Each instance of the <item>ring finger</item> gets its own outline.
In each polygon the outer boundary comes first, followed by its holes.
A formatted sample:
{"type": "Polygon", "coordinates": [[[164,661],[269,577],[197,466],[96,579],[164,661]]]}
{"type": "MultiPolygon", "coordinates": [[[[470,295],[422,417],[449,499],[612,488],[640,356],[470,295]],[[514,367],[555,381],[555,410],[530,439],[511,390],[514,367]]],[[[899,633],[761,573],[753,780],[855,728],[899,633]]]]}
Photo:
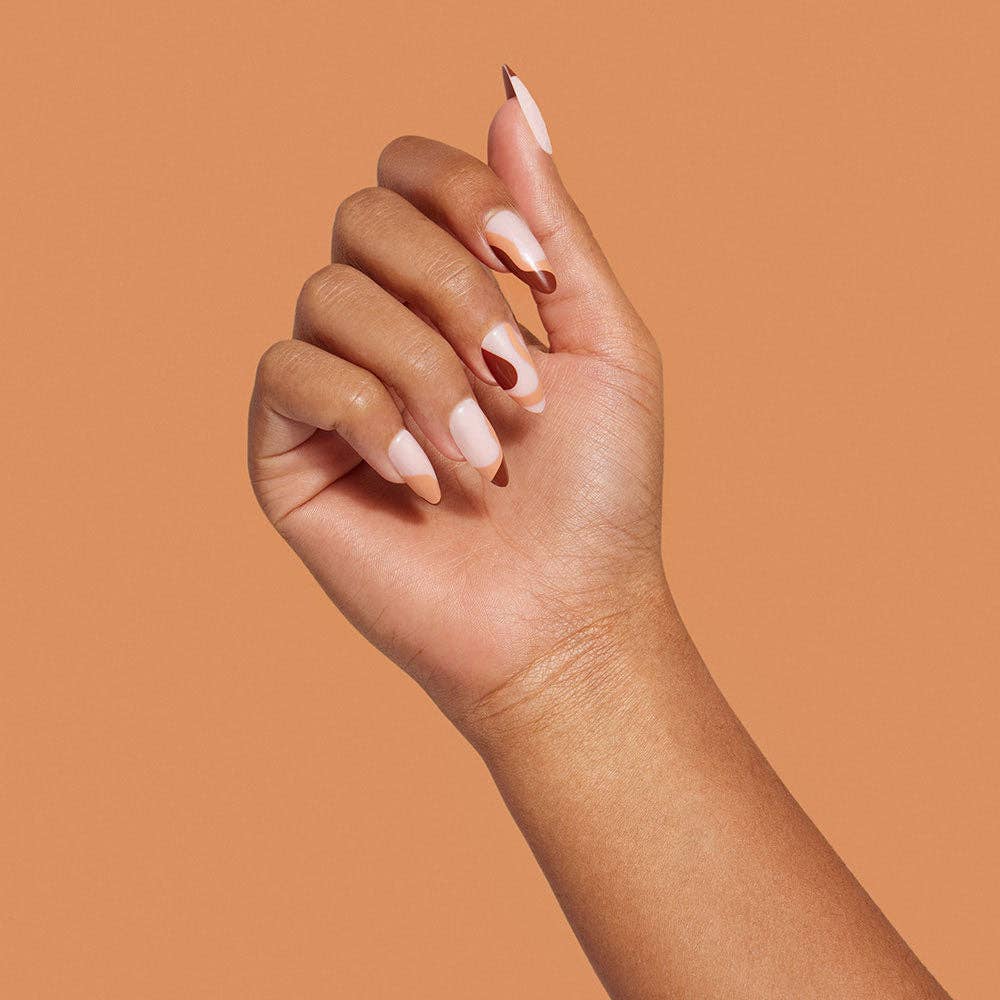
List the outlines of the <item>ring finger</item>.
{"type": "Polygon", "coordinates": [[[440,452],[456,461],[466,460],[486,479],[502,487],[509,481],[498,437],[472,394],[466,371],[455,352],[441,336],[365,274],[345,264],[332,264],[307,280],[297,301],[294,338],[310,342],[368,371],[396,393],[415,423],[440,452]]]}

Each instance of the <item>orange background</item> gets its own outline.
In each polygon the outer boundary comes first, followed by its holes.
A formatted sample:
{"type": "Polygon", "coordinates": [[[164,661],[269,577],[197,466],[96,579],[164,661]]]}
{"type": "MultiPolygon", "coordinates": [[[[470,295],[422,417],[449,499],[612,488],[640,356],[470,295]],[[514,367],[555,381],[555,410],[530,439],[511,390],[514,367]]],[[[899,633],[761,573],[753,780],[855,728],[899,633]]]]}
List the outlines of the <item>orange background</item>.
{"type": "Polygon", "coordinates": [[[502,97],[499,62],[509,60],[540,99],[564,175],[665,351],[667,370],[666,554],[680,608],[723,688],[795,794],[931,969],[960,997],[990,997],[999,978],[998,767],[1000,312],[1000,9],[997,5],[716,3],[620,8],[592,2],[488,6],[450,2],[416,4],[24,3],[5,12],[0,98],[3,103],[4,536],[0,993],[13,998],[601,997],[601,991],[479,761],[414,685],[350,630],[256,508],[244,472],[244,413],[257,355],[287,333],[299,284],[324,262],[336,203],[373,179],[378,150],[398,133],[425,133],[482,154],[487,123],[502,97]]]}

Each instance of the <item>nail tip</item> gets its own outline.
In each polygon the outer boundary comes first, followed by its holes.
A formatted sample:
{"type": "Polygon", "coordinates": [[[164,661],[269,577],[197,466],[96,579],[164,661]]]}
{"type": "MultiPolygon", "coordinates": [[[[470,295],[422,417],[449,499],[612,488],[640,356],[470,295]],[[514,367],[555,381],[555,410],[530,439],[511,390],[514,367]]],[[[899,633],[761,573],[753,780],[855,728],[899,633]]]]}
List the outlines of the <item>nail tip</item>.
{"type": "Polygon", "coordinates": [[[413,490],[414,494],[420,498],[423,501],[430,505],[436,506],[440,503],[441,497],[439,493],[437,496],[431,495],[426,495],[417,490],[413,490]]]}
{"type": "Polygon", "coordinates": [[[530,271],[518,275],[531,287],[540,293],[548,295],[555,291],[557,285],[555,277],[551,272],[545,271],[530,271]]]}
{"type": "Polygon", "coordinates": [[[513,70],[507,64],[503,64],[503,78],[507,99],[516,99],[539,146],[544,152],[551,156],[553,152],[551,141],[543,118],[535,100],[528,89],[513,70]],[[517,86],[513,85],[516,79],[517,86]]]}
{"type": "Polygon", "coordinates": [[[515,92],[511,80],[517,74],[505,62],[502,66],[502,77],[504,85],[506,97],[508,99],[516,98],[515,92]]]}
{"type": "Polygon", "coordinates": [[[558,284],[554,275],[551,271],[528,270],[518,266],[504,249],[490,242],[490,248],[507,272],[513,275],[538,292],[545,294],[550,294],[555,291],[558,284]]]}
{"type": "Polygon", "coordinates": [[[538,276],[539,281],[537,286],[539,291],[545,294],[550,294],[556,290],[557,284],[556,278],[551,272],[545,271],[535,272],[538,276]]]}
{"type": "Polygon", "coordinates": [[[424,501],[432,505],[438,505],[443,497],[438,483],[434,482],[433,484],[425,484],[418,493],[424,501]]]}
{"type": "Polygon", "coordinates": [[[436,489],[430,485],[419,484],[412,482],[407,483],[412,492],[422,500],[432,505],[437,505],[440,501],[442,496],[439,488],[436,489]]]}
{"type": "Polygon", "coordinates": [[[509,482],[509,475],[505,459],[501,458],[500,465],[492,477],[491,482],[500,487],[506,487],[509,482]]]}

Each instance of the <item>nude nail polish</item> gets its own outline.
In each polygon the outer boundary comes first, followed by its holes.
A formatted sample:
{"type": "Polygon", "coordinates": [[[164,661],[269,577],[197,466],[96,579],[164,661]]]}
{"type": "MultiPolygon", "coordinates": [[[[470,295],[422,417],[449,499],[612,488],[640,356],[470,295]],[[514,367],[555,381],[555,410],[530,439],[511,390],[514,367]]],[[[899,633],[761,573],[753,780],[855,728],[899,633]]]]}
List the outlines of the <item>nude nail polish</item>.
{"type": "Polygon", "coordinates": [[[387,451],[390,462],[412,491],[430,504],[437,504],[441,498],[440,486],[433,468],[424,450],[408,430],[402,429],[395,436],[390,443],[387,451]]]}
{"type": "Polygon", "coordinates": [[[511,323],[505,322],[497,325],[483,338],[481,349],[485,363],[500,387],[529,412],[540,413],[545,409],[545,399],[536,368],[520,331],[511,323]]]}
{"type": "Polygon", "coordinates": [[[499,486],[507,486],[508,476],[499,441],[493,428],[475,399],[468,397],[454,407],[449,418],[449,429],[458,448],[469,463],[478,470],[483,477],[499,486]]]}
{"type": "Polygon", "coordinates": [[[544,120],[539,108],[528,89],[513,70],[508,65],[503,64],[502,71],[506,94],[508,99],[515,98],[520,106],[528,125],[540,147],[547,153],[552,155],[552,146],[544,120]]]}
{"type": "Polygon", "coordinates": [[[485,228],[487,242],[499,261],[513,274],[533,288],[543,293],[550,293],[556,289],[556,280],[544,251],[524,220],[515,212],[509,209],[500,209],[486,219],[485,228]]]}

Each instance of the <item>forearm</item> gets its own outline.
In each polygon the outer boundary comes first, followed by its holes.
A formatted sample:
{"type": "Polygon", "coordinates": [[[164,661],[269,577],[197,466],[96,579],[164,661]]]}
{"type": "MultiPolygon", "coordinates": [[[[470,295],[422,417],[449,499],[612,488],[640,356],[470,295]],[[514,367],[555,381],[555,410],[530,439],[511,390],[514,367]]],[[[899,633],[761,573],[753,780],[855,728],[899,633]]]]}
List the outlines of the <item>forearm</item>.
{"type": "Polygon", "coordinates": [[[480,705],[472,721],[472,735],[602,981],[616,999],[690,996],[805,997],[944,997],[944,993],[926,972],[782,785],[719,693],[664,592],[655,607],[594,622],[480,705]]]}

